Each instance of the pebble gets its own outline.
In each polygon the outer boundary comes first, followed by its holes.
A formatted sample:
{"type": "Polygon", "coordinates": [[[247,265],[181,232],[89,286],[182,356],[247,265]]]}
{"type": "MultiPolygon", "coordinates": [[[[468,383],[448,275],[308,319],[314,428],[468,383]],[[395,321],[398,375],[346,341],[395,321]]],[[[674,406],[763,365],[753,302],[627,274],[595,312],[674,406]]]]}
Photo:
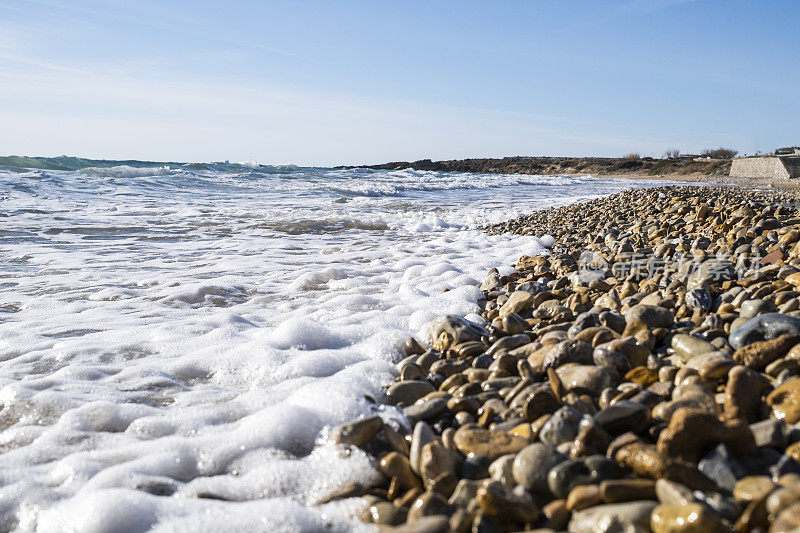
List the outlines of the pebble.
{"type": "Polygon", "coordinates": [[[621,400],[593,415],[595,422],[604,430],[612,434],[620,434],[630,431],[636,433],[642,430],[648,426],[650,422],[650,412],[645,406],[639,403],[626,400],[621,400]]]}
{"type": "Polygon", "coordinates": [[[734,499],[738,502],[748,503],[752,501],[765,499],[775,487],[775,485],[771,478],[767,476],[747,476],[737,481],[734,487],[733,493],[734,499]]]}
{"type": "Polygon", "coordinates": [[[717,351],[716,347],[709,342],[695,336],[681,333],[677,334],[672,337],[671,346],[675,353],[680,357],[682,361],[686,362],[697,356],[707,353],[717,351]]]}
{"type": "Polygon", "coordinates": [[[608,370],[604,367],[589,365],[573,365],[560,368],[557,373],[562,385],[568,390],[576,390],[585,391],[592,395],[599,395],[602,390],[612,385],[613,381],[612,377],[608,370]]]}
{"type": "Polygon", "coordinates": [[[653,533],[712,533],[717,532],[721,533],[726,530],[720,518],[705,506],[697,503],[688,503],[684,505],[660,505],[652,510],[650,526],[653,533]]]}
{"type": "Polygon", "coordinates": [[[800,267],[800,214],[794,204],[799,195],[776,191],[681,186],[630,191],[573,205],[541,211],[492,227],[488,231],[554,236],[548,255],[520,257],[515,270],[490,270],[477,303],[482,322],[453,314],[434,320],[423,343],[409,338],[397,369],[399,377],[386,391],[385,419],[398,417],[391,427],[376,416],[332,429],[332,439],[376,457],[382,474],[373,487],[345,484],[330,499],[361,496],[367,500],[362,519],[390,531],[729,531],[795,531],[800,525],[800,413],[800,267]],[[589,277],[577,275],[588,257],[600,265],[589,277]],[[632,258],[642,258],[643,272],[625,271],[632,258]],[[651,273],[652,257],[661,261],[651,273]],[[757,270],[751,261],[764,258],[757,270]]]}
{"type": "Polygon", "coordinates": [[[623,471],[616,462],[599,455],[564,461],[550,470],[547,477],[551,493],[558,498],[565,498],[573,488],[579,485],[597,484],[607,479],[614,479],[622,477],[623,471]]]}
{"type": "Polygon", "coordinates": [[[784,334],[770,340],[758,341],[749,344],[739,349],[733,354],[733,359],[738,363],[762,372],[770,363],[782,357],[794,346],[800,342],[800,336],[791,334],[784,334]]]}
{"type": "Polygon", "coordinates": [[[539,438],[543,443],[555,446],[565,442],[571,441],[577,436],[580,425],[584,418],[583,414],[573,407],[568,405],[562,407],[550,416],[543,426],[539,433],[539,438]]]}
{"type": "Polygon", "coordinates": [[[655,484],[655,491],[658,501],[662,504],[673,506],[683,506],[694,501],[693,495],[691,490],[683,485],[664,479],[658,479],[655,484]]]}
{"type": "Polygon", "coordinates": [[[576,511],[588,508],[602,503],[602,498],[600,488],[596,485],[580,485],[575,487],[570,491],[566,501],[566,508],[570,511],[576,511]]]}
{"type": "Polygon", "coordinates": [[[545,494],[549,492],[547,477],[549,471],[559,464],[567,460],[565,456],[559,453],[554,447],[541,443],[535,443],[525,447],[516,454],[512,468],[513,479],[518,483],[534,493],[545,494]]]}
{"type": "Polygon", "coordinates": [[[331,432],[330,438],[335,444],[351,445],[359,447],[363,447],[372,439],[376,436],[383,426],[382,420],[378,417],[368,417],[355,422],[339,426],[331,432]]]}
{"type": "Polygon", "coordinates": [[[419,381],[414,380],[410,381],[403,381],[395,383],[388,388],[386,393],[387,401],[391,404],[396,405],[400,404],[405,405],[410,405],[430,393],[436,390],[431,384],[426,381],[419,381]]]}
{"type": "Polygon", "coordinates": [[[749,319],[745,324],[731,333],[729,337],[729,342],[730,346],[737,350],[755,342],[774,339],[784,334],[796,335],[800,335],[800,317],[779,313],[768,313],[749,319]]]}
{"type": "Polygon", "coordinates": [[[796,533],[800,528],[800,503],[798,503],[790,506],[779,513],[772,525],[770,529],[770,533],[796,533]]]}
{"type": "Polygon", "coordinates": [[[770,393],[767,397],[767,403],[772,409],[774,416],[778,419],[790,424],[794,424],[800,421],[800,378],[794,378],[784,383],[770,393]]]}
{"type": "Polygon", "coordinates": [[[530,443],[527,439],[506,433],[502,432],[493,432],[485,429],[468,427],[457,430],[454,437],[455,443],[459,451],[466,455],[471,453],[485,456],[491,459],[495,459],[503,455],[510,454],[515,454],[530,443]]]}
{"type": "Polygon", "coordinates": [[[572,517],[569,522],[568,529],[569,533],[626,532],[647,532],[650,528],[651,522],[650,518],[652,512],[658,504],[653,501],[637,501],[624,503],[598,505],[572,513],[572,517]]]}
{"type": "Polygon", "coordinates": [[[785,422],[781,420],[771,419],[767,419],[753,424],[749,426],[752,433],[757,447],[767,446],[782,450],[786,447],[788,439],[788,435],[785,422]]]}
{"type": "Polygon", "coordinates": [[[600,483],[599,489],[602,500],[607,503],[615,503],[639,500],[644,499],[652,500],[656,499],[655,481],[647,479],[616,479],[614,480],[607,480],[600,483]]]}
{"type": "Polygon", "coordinates": [[[422,493],[412,504],[408,512],[407,518],[408,522],[413,522],[427,516],[442,515],[449,515],[452,509],[452,507],[446,499],[441,495],[435,492],[429,490],[422,493]]]}
{"type": "Polygon", "coordinates": [[[628,323],[635,322],[641,322],[649,328],[668,328],[673,325],[674,317],[672,311],[663,307],[654,305],[638,304],[633,306],[625,313],[625,317],[628,323]]]}
{"type": "Polygon", "coordinates": [[[454,345],[465,342],[472,341],[480,341],[482,337],[488,336],[488,333],[483,327],[460,316],[456,315],[447,315],[434,320],[430,326],[428,332],[429,338],[431,339],[433,349],[442,351],[454,345]]]}

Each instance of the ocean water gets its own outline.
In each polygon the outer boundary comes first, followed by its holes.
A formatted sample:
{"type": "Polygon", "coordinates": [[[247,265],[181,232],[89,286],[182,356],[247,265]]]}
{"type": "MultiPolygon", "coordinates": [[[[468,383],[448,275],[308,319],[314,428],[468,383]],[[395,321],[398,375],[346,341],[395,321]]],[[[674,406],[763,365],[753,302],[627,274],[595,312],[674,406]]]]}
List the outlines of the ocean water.
{"type": "Polygon", "coordinates": [[[0,168],[0,524],[7,529],[47,531],[301,531],[370,529],[353,520],[363,507],[359,498],[314,505],[346,479],[369,480],[376,473],[367,456],[331,446],[325,439],[329,427],[372,413],[404,423],[396,409],[376,406],[383,386],[392,381],[404,338],[411,334],[423,341],[427,324],[440,314],[457,313],[477,319],[478,284],[490,267],[508,271],[519,256],[543,250],[536,236],[485,235],[477,228],[538,209],[665,182],[566,177],[272,167],[255,164],[155,164],[58,159],[38,160],[3,158],[0,168]]]}

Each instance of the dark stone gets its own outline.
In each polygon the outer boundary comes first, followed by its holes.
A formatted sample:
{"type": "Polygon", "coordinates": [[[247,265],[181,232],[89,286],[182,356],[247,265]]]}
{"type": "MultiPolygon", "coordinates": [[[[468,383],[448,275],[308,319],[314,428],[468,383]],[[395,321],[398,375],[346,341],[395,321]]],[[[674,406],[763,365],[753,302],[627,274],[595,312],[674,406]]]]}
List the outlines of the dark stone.
{"type": "Polygon", "coordinates": [[[692,308],[699,309],[706,312],[711,308],[712,302],[712,298],[707,288],[701,287],[687,292],[685,298],[686,305],[692,308]]]}
{"type": "Polygon", "coordinates": [[[622,400],[600,411],[593,416],[599,426],[609,433],[617,435],[630,431],[636,433],[648,427],[650,420],[650,414],[648,408],[639,403],[627,400],[622,400]]]}
{"type": "Polygon", "coordinates": [[[475,357],[472,362],[472,367],[477,368],[486,369],[492,364],[493,360],[491,357],[484,354],[479,356],[475,357]]]}
{"type": "Polygon", "coordinates": [[[596,327],[601,325],[598,318],[598,314],[589,312],[584,312],[577,316],[570,327],[567,332],[569,338],[574,338],[579,333],[584,330],[592,327],[596,327]]]}
{"type": "Polygon", "coordinates": [[[544,292],[548,292],[550,289],[546,284],[538,282],[531,281],[525,282],[517,286],[515,290],[519,291],[523,291],[535,295],[544,292]]]}
{"type": "Polygon", "coordinates": [[[584,416],[581,412],[569,405],[565,405],[557,410],[547,421],[542,428],[539,435],[540,442],[554,446],[558,446],[561,443],[573,440],[577,435],[584,416]]]}
{"type": "Polygon", "coordinates": [[[698,465],[698,469],[709,478],[715,482],[720,488],[732,493],[737,480],[747,475],[745,468],[736,460],[724,444],[720,444],[700,461],[698,465]]]}
{"type": "Polygon", "coordinates": [[[768,446],[775,448],[782,449],[786,447],[788,437],[785,421],[770,418],[753,424],[749,426],[754,436],[755,442],[757,447],[768,446]]]}
{"type": "Polygon", "coordinates": [[[774,339],[783,334],[800,335],[800,318],[780,313],[767,313],[758,316],[751,319],[742,326],[730,333],[729,340],[730,346],[737,350],[754,342],[774,339]]]}
{"type": "Polygon", "coordinates": [[[613,368],[619,375],[625,375],[630,369],[630,363],[627,357],[621,353],[602,348],[595,348],[593,352],[593,362],[595,365],[613,368]]]}
{"type": "Polygon", "coordinates": [[[601,325],[605,326],[614,331],[621,334],[624,330],[626,326],[626,320],[621,314],[609,311],[600,313],[598,318],[601,325]]]}
{"type": "Polygon", "coordinates": [[[433,398],[425,401],[420,404],[414,404],[403,409],[404,415],[413,423],[422,420],[427,420],[437,416],[446,410],[447,406],[447,401],[442,398],[433,398]]]}
{"type": "Polygon", "coordinates": [[[732,523],[734,523],[743,510],[733,499],[716,492],[707,492],[695,491],[694,495],[697,500],[707,506],[715,512],[722,518],[732,523]]]}
{"type": "Polygon", "coordinates": [[[593,361],[592,357],[593,347],[588,343],[576,340],[565,340],[554,347],[548,354],[543,363],[543,368],[557,368],[568,363],[577,363],[581,365],[592,365],[593,361]]]}
{"type": "Polygon", "coordinates": [[[461,473],[462,478],[470,480],[478,480],[487,478],[490,476],[489,471],[489,467],[493,461],[487,456],[483,455],[469,454],[462,464],[461,473]]]}
{"type": "Polygon", "coordinates": [[[796,460],[789,456],[783,455],[774,465],[769,468],[769,472],[772,477],[776,479],[783,475],[792,473],[800,475],[800,464],[796,460]]]}
{"type": "Polygon", "coordinates": [[[437,389],[439,388],[446,378],[446,377],[441,374],[435,373],[428,373],[425,379],[428,382],[437,389]]]}
{"type": "Polygon", "coordinates": [[[565,498],[575,486],[597,484],[608,479],[621,479],[624,475],[624,471],[616,462],[601,455],[595,455],[584,458],[567,460],[551,469],[548,475],[548,485],[553,495],[557,498],[565,498]]]}

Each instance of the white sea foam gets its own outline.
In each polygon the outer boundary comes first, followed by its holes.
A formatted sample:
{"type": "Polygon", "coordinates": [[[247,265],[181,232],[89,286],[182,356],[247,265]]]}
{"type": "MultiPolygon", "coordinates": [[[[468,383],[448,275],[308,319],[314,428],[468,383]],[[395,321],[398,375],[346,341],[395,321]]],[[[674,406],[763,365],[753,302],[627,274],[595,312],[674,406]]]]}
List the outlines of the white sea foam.
{"type": "Polygon", "coordinates": [[[0,231],[0,260],[5,266],[0,301],[0,522],[25,530],[58,531],[214,531],[253,528],[260,531],[352,530],[363,526],[352,520],[363,504],[357,498],[320,506],[313,504],[348,478],[367,482],[376,472],[362,452],[342,453],[322,439],[329,427],[372,413],[403,423],[399,411],[372,403],[393,378],[403,339],[411,333],[422,339],[428,323],[439,315],[455,312],[479,321],[477,283],[492,266],[509,273],[518,255],[536,253],[552,243],[529,236],[489,236],[476,228],[537,208],[608,193],[641,183],[593,179],[400,172],[349,171],[261,167],[250,172],[117,167],[94,170],[0,174],[0,199],[15,224],[0,231]]]}

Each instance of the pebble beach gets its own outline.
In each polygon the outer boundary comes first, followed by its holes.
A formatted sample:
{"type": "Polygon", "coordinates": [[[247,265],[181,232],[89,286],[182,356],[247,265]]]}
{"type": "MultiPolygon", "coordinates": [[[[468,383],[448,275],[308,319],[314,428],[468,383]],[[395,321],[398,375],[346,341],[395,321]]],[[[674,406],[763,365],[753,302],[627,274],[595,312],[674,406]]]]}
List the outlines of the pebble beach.
{"type": "Polygon", "coordinates": [[[343,454],[366,452],[379,475],[372,484],[349,480],[320,501],[329,502],[361,495],[366,504],[360,519],[386,531],[471,532],[545,531],[594,532],[762,531],[787,532],[800,529],[800,224],[796,194],[735,187],[669,186],[625,191],[594,200],[544,210],[484,228],[490,234],[535,235],[547,249],[537,255],[520,255],[511,271],[502,264],[487,273],[481,284],[480,319],[451,314],[434,319],[425,336],[406,340],[406,357],[396,365],[396,379],[376,402],[372,413],[331,430],[329,438],[343,454]]]}

